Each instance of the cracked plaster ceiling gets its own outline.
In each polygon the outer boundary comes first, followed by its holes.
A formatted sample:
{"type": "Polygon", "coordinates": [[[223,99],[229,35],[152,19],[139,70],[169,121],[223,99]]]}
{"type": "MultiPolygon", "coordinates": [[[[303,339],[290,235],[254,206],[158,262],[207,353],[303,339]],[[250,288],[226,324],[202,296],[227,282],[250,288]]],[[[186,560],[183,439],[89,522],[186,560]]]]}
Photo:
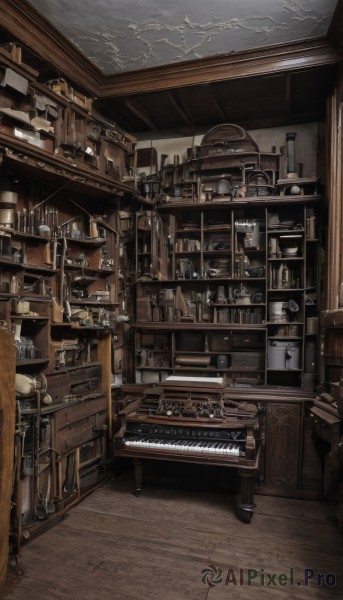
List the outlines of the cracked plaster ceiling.
{"type": "Polygon", "coordinates": [[[269,45],[303,40],[325,35],[338,0],[173,0],[168,2],[161,0],[30,0],[31,4],[80,50],[105,74],[113,74],[166,65],[178,62],[251,49],[269,45]]]}

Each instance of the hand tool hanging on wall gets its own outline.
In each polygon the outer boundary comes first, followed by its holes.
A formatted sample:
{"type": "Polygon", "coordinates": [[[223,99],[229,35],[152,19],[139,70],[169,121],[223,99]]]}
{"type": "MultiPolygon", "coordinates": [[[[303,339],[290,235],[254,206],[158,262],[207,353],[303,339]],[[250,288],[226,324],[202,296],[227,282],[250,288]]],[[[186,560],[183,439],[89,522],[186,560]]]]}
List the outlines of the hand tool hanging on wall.
{"type": "Polygon", "coordinates": [[[78,204],[73,200],[69,199],[69,201],[77,207],[87,215],[89,220],[90,237],[99,237],[98,232],[98,225],[100,225],[109,231],[110,231],[116,235],[118,241],[118,234],[116,230],[110,226],[100,218],[96,218],[91,214],[84,208],[78,204]]]}
{"type": "MultiPolygon", "coordinates": [[[[35,211],[41,206],[49,201],[53,197],[58,194],[70,184],[72,180],[69,180],[51,194],[41,201],[32,207],[31,211],[30,209],[30,227],[33,227],[33,225],[34,217],[35,211]]],[[[42,220],[40,218],[40,227],[43,229],[40,231],[41,235],[50,235],[50,230],[46,233],[48,213],[45,211],[46,220],[44,224],[44,215],[42,220]]],[[[58,213],[57,209],[54,213],[54,222],[53,233],[56,237],[58,226],[57,220],[58,218],[58,213]]]]}

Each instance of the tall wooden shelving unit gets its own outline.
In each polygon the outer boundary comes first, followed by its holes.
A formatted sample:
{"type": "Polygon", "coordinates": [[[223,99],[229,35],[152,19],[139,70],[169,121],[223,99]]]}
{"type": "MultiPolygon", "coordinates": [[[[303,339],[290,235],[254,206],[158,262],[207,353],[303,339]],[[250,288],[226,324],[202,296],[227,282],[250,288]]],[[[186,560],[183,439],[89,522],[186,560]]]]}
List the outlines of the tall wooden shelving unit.
{"type": "Polygon", "coordinates": [[[16,60],[22,53],[1,50],[0,63],[2,77],[0,120],[0,348],[3,373],[1,392],[1,514],[1,580],[6,567],[9,538],[11,554],[18,554],[21,542],[63,515],[64,511],[106,478],[112,427],[112,404],[111,395],[116,359],[112,343],[116,326],[116,319],[123,307],[124,293],[119,281],[120,265],[119,249],[120,227],[119,209],[123,202],[130,202],[134,191],[131,170],[134,164],[135,139],[93,112],[93,99],[75,90],[65,79],[41,84],[38,71],[16,60]]]}

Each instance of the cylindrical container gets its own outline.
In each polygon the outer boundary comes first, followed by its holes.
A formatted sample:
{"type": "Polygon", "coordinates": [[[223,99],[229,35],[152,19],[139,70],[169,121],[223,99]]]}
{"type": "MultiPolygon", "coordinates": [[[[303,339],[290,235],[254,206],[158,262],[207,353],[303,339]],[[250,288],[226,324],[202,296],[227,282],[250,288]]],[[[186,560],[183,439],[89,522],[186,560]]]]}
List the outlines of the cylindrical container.
{"type": "Polygon", "coordinates": [[[216,302],[219,304],[225,304],[226,301],[225,296],[225,287],[223,286],[219,286],[217,287],[216,302]]]}
{"type": "Polygon", "coordinates": [[[137,354],[138,354],[139,362],[139,366],[146,366],[147,362],[147,351],[146,349],[143,349],[139,350],[137,354]]]}
{"type": "Polygon", "coordinates": [[[173,322],[174,320],[175,314],[175,310],[173,306],[167,306],[166,309],[166,321],[169,322],[173,322]]]}
{"type": "Polygon", "coordinates": [[[175,363],[179,365],[194,366],[209,366],[211,358],[206,356],[201,356],[185,355],[183,356],[176,356],[175,361],[175,363]]]}
{"type": "Polygon", "coordinates": [[[268,345],[268,368],[276,370],[285,370],[298,369],[300,364],[300,343],[296,341],[269,340],[268,345]]]}
{"type": "Polygon", "coordinates": [[[288,334],[288,326],[286,325],[280,325],[282,326],[277,326],[276,329],[275,335],[282,336],[287,336],[288,334]]]}
{"type": "Polygon", "coordinates": [[[296,133],[287,133],[286,136],[287,149],[288,161],[288,167],[287,172],[290,173],[294,174],[295,172],[295,141],[296,133]]]}
{"type": "Polygon", "coordinates": [[[270,237],[269,242],[269,253],[270,257],[274,257],[277,256],[278,246],[278,239],[275,237],[270,237]]]}
{"type": "Polygon", "coordinates": [[[27,314],[30,310],[30,304],[28,301],[24,300],[20,300],[16,303],[15,308],[15,313],[18,314],[27,314]]]}
{"type": "Polygon", "coordinates": [[[1,208],[0,211],[0,225],[1,225],[8,228],[12,228],[14,227],[15,217],[15,213],[14,209],[6,208],[1,208]]]}
{"type": "Polygon", "coordinates": [[[311,216],[306,218],[306,234],[308,239],[315,239],[316,237],[316,233],[317,217],[315,216],[311,216]]]}
{"type": "Polygon", "coordinates": [[[318,317],[309,317],[307,318],[306,319],[306,334],[311,335],[316,335],[318,331],[318,317]]]}
{"type": "Polygon", "coordinates": [[[297,324],[290,324],[288,327],[287,335],[292,336],[298,336],[299,334],[299,325],[297,324]]]}
{"type": "Polygon", "coordinates": [[[229,313],[228,308],[218,308],[217,313],[217,322],[220,323],[227,323],[229,318],[229,313]]]}
{"type": "Polygon", "coordinates": [[[4,206],[8,207],[11,207],[16,205],[17,201],[17,193],[9,191],[3,191],[1,192],[0,193],[0,204],[3,208],[4,206]]]}
{"type": "Polygon", "coordinates": [[[310,373],[315,373],[316,371],[316,343],[315,339],[311,338],[310,338],[306,340],[305,347],[304,368],[305,372],[310,373]]]}
{"type": "Polygon", "coordinates": [[[285,323],[289,321],[289,317],[286,308],[288,303],[281,301],[274,302],[269,302],[268,306],[269,314],[269,321],[277,323],[285,323]]]}

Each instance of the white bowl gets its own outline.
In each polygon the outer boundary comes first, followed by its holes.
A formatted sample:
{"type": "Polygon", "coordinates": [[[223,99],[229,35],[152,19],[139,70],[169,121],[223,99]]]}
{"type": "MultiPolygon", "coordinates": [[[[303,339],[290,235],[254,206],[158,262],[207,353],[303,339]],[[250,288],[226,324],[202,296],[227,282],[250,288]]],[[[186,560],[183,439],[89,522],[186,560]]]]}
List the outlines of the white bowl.
{"type": "Polygon", "coordinates": [[[289,248],[283,248],[282,251],[282,255],[285,256],[292,256],[296,255],[298,251],[298,247],[291,247],[289,248]]]}

